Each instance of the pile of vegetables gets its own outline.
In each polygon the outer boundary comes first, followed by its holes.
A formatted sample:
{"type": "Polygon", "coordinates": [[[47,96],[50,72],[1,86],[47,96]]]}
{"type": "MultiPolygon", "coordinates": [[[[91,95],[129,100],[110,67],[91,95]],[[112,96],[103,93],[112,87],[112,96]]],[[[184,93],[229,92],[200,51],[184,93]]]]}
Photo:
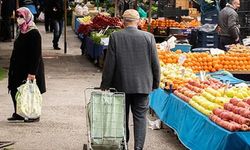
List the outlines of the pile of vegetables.
{"type": "Polygon", "coordinates": [[[100,14],[96,15],[98,16],[95,16],[89,24],[81,24],[78,30],[78,33],[81,33],[85,35],[89,35],[90,33],[90,32],[94,31],[98,31],[102,29],[104,29],[108,26],[113,27],[117,27],[121,28],[123,25],[120,19],[116,17],[111,17],[100,14]]]}

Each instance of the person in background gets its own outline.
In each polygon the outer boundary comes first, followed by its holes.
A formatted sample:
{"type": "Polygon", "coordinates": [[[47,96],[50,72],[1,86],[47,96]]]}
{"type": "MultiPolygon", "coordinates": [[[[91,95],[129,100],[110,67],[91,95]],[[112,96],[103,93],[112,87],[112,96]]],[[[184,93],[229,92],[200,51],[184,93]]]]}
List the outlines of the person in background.
{"type": "Polygon", "coordinates": [[[13,14],[14,9],[15,11],[15,0],[4,0],[0,1],[1,3],[2,1],[1,15],[2,19],[1,24],[1,32],[2,38],[1,36],[1,41],[6,42],[11,42],[11,17],[13,14]]]}
{"type": "Polygon", "coordinates": [[[63,28],[64,12],[64,5],[63,0],[49,0],[48,3],[49,1],[50,10],[49,10],[51,13],[51,18],[53,25],[53,39],[52,44],[53,42],[53,47],[55,50],[59,50],[61,49],[58,44],[60,37],[62,33],[63,28]]]}
{"type": "Polygon", "coordinates": [[[122,15],[127,9],[131,9],[134,8],[134,1],[132,0],[119,0],[118,9],[119,7],[119,15],[122,16],[122,15]]]}
{"type": "Polygon", "coordinates": [[[28,122],[39,121],[40,118],[25,120],[20,116],[16,112],[16,101],[15,96],[17,92],[17,88],[27,79],[32,80],[36,79],[37,84],[41,93],[43,93],[46,91],[44,71],[44,67],[42,55],[41,40],[41,36],[33,20],[33,16],[29,9],[25,7],[20,7],[16,12],[18,31],[16,39],[14,43],[14,46],[10,60],[10,63],[8,77],[8,88],[10,92],[14,106],[14,112],[10,118],[8,118],[8,122],[9,121],[23,120],[28,122]]]}
{"type": "Polygon", "coordinates": [[[19,0],[19,7],[27,7],[32,13],[34,17],[34,21],[36,22],[36,18],[38,17],[38,10],[40,7],[39,1],[37,0],[19,0]]]}
{"type": "Polygon", "coordinates": [[[139,14],[136,10],[132,9],[128,9],[123,13],[123,18],[125,29],[111,34],[104,66],[100,88],[104,90],[111,88],[115,88],[120,92],[124,92],[126,99],[126,140],[128,143],[129,137],[129,112],[131,107],[132,112],[133,116],[134,130],[134,137],[135,141],[134,146],[135,150],[141,150],[143,149],[146,133],[146,114],[149,106],[148,103],[148,94],[153,90],[159,88],[160,76],[160,69],[158,57],[156,47],[156,43],[154,37],[151,33],[142,31],[137,29],[139,22],[139,14]]]}
{"type": "Polygon", "coordinates": [[[44,4],[43,9],[45,16],[45,23],[44,21],[45,25],[45,29],[46,33],[53,32],[53,23],[51,17],[52,11],[51,13],[52,9],[50,5],[49,0],[44,0],[44,4]]]}
{"type": "Polygon", "coordinates": [[[229,3],[226,4],[226,7],[221,10],[219,14],[219,29],[220,41],[219,48],[223,50],[226,50],[225,45],[229,45],[239,43],[240,41],[240,31],[239,18],[236,10],[240,8],[240,0],[229,0],[229,3]]]}

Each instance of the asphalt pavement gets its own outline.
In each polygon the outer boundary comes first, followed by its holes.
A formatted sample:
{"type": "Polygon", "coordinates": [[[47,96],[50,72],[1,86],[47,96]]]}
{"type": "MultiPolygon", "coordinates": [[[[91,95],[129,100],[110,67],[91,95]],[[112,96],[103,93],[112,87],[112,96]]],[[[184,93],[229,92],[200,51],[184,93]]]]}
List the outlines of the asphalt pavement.
{"type": "MultiPolygon", "coordinates": [[[[59,46],[63,49],[61,50],[53,50],[52,43],[52,33],[45,33],[44,26],[41,24],[38,25],[43,41],[43,55],[45,67],[47,92],[43,96],[43,100],[42,113],[40,122],[34,123],[10,123],[6,120],[13,112],[13,107],[10,95],[8,94],[7,85],[7,78],[6,78],[0,82],[0,141],[12,141],[16,143],[8,148],[16,150],[79,150],[83,148],[83,144],[87,144],[87,134],[85,110],[86,105],[84,95],[84,89],[88,87],[95,87],[100,85],[101,75],[101,69],[97,67],[85,56],[81,54],[80,46],[81,42],[69,25],[67,29],[67,54],[64,53],[64,37],[61,37],[59,46]]],[[[145,150],[178,150],[185,149],[171,129],[167,128],[159,130],[154,130],[148,129],[145,144],[145,150]]],[[[8,69],[9,61],[13,46],[13,42],[9,42],[7,43],[0,43],[0,67],[8,69]]],[[[133,138],[131,138],[129,145],[129,149],[133,150],[133,138]]],[[[130,125],[132,128],[133,124],[131,121],[130,125]]]]}

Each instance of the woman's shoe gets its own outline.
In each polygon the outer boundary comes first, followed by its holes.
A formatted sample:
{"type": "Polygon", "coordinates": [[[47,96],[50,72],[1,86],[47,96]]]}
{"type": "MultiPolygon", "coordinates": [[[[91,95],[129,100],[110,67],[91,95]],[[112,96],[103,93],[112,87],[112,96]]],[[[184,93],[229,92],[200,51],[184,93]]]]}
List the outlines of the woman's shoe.
{"type": "Polygon", "coordinates": [[[15,113],[14,114],[13,112],[12,117],[11,117],[6,120],[11,121],[23,121],[25,119],[19,115],[15,113]]]}

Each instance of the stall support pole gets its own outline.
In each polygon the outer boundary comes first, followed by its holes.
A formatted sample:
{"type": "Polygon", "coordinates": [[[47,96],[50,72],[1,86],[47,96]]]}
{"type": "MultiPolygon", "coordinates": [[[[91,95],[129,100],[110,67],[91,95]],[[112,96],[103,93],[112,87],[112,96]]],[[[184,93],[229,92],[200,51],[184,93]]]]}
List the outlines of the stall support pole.
{"type": "Polygon", "coordinates": [[[66,55],[67,51],[67,37],[66,39],[67,33],[66,34],[67,31],[67,0],[64,0],[64,52],[66,55]]]}
{"type": "Polygon", "coordinates": [[[117,14],[118,9],[117,11],[118,0],[115,0],[115,10],[114,14],[115,13],[114,15],[116,18],[117,14]]]}
{"type": "Polygon", "coordinates": [[[148,32],[152,31],[151,30],[151,25],[152,11],[152,0],[149,0],[149,8],[148,21],[148,32]]]}

